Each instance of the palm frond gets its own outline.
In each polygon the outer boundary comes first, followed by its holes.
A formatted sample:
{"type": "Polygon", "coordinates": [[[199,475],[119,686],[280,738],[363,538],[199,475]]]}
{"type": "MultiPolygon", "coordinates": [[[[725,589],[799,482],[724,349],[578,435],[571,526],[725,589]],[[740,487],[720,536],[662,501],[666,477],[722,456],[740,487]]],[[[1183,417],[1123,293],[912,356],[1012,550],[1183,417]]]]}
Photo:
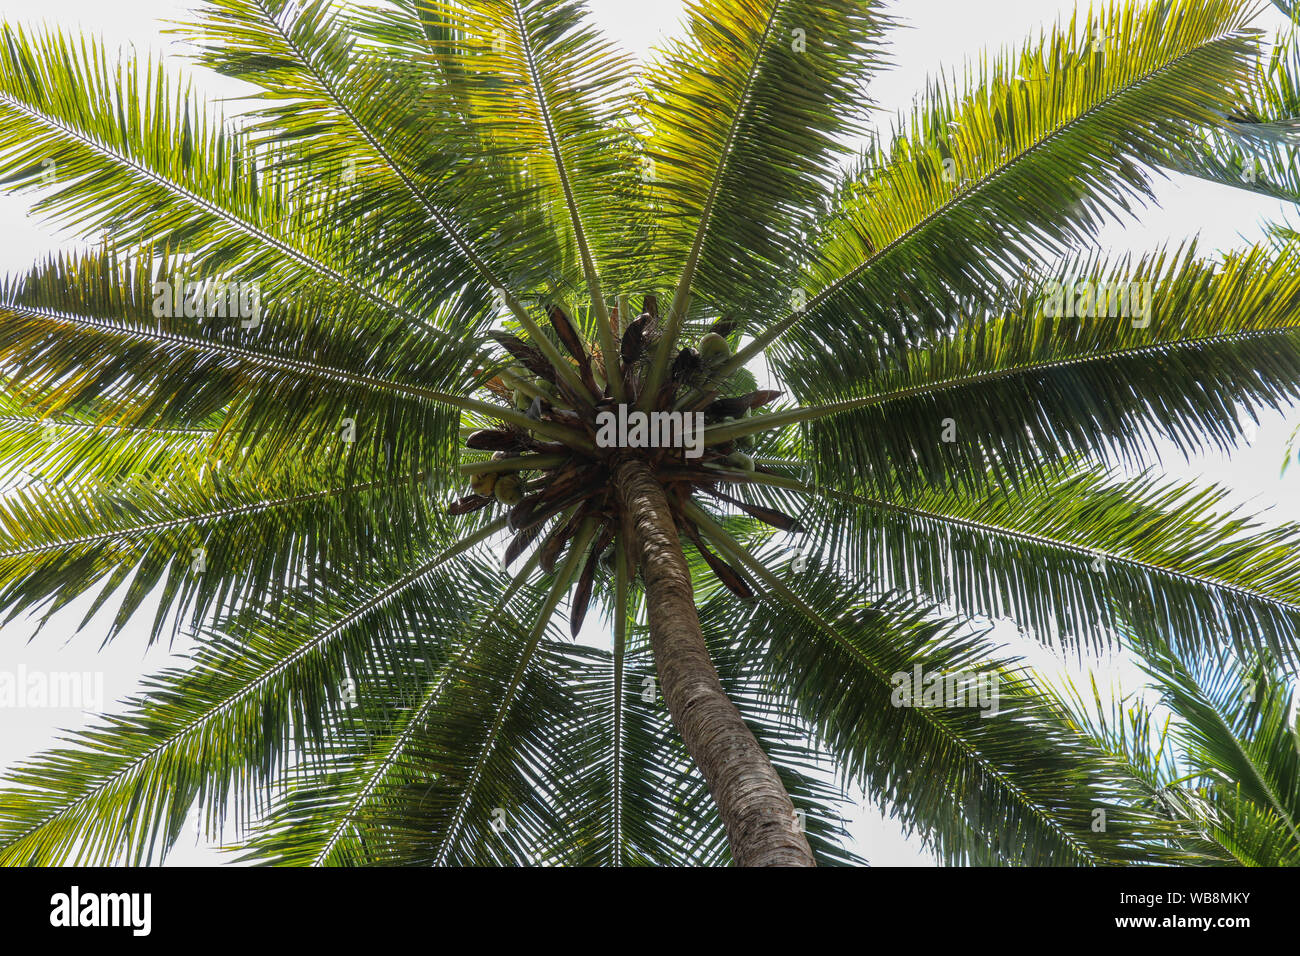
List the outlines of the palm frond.
{"type": "Polygon", "coordinates": [[[644,78],[648,91],[644,112],[649,129],[645,150],[646,174],[659,228],[655,253],[675,289],[649,390],[651,394],[662,379],[677,331],[685,320],[691,291],[724,311],[769,306],[772,275],[788,275],[802,258],[805,214],[829,188],[828,168],[847,137],[862,131],[867,107],[866,81],[882,64],[878,40],[888,20],[875,5],[842,0],[692,0],[686,11],[686,37],[663,48],[644,78]]]}
{"type": "Polygon", "coordinates": [[[230,74],[265,87],[277,104],[269,108],[264,126],[276,139],[287,137],[334,169],[347,157],[352,157],[351,177],[368,175],[402,193],[444,238],[447,257],[459,265],[459,273],[449,272],[438,285],[451,290],[474,283],[482,296],[494,291],[500,305],[509,311],[562,374],[580,389],[581,385],[521,301],[525,286],[532,286],[538,264],[520,256],[513,266],[501,258],[502,251],[521,251],[522,242],[507,243],[486,224],[499,221],[509,212],[498,204],[501,197],[470,188],[475,178],[460,161],[455,139],[465,133],[462,125],[439,123],[452,107],[440,90],[410,66],[394,68],[358,47],[343,30],[346,24],[332,0],[296,4],[280,0],[208,0],[198,13],[194,38],[209,50],[205,61],[230,74]],[[473,215],[487,207],[490,216],[473,215]]]}
{"type": "Polygon", "coordinates": [[[0,53],[0,114],[5,120],[0,146],[0,180],[11,188],[30,187],[41,191],[33,209],[88,237],[111,236],[118,247],[194,248],[200,268],[263,282],[268,297],[295,288],[327,287],[337,296],[383,314],[398,314],[414,327],[430,327],[428,313],[445,299],[446,287],[439,287],[432,303],[407,298],[417,288],[399,281],[375,282],[378,272],[353,269],[351,261],[359,247],[356,228],[320,227],[339,212],[336,192],[303,189],[301,165],[257,149],[157,64],[115,60],[99,45],[51,34],[30,35],[5,25],[0,53]]]}
{"type": "Polygon", "coordinates": [[[470,146],[481,141],[483,159],[518,163],[538,206],[547,211],[548,235],[568,237],[586,284],[603,353],[613,354],[615,349],[601,276],[603,261],[626,258],[624,247],[640,217],[634,202],[639,192],[631,138],[630,60],[612,47],[593,26],[583,3],[570,0],[489,0],[436,10],[457,41],[455,50],[433,48],[434,58],[453,61],[441,67],[474,137],[467,137],[470,146]]]}
{"type": "Polygon", "coordinates": [[[41,609],[43,621],[88,591],[97,590],[84,622],[111,601],[118,609],[104,640],[113,637],[149,601],[158,601],[149,640],[184,626],[197,626],[254,598],[274,609],[286,590],[324,576],[364,569],[377,560],[398,561],[411,557],[414,543],[436,534],[444,519],[421,474],[355,480],[328,464],[285,472],[259,468],[258,460],[226,462],[208,457],[153,476],[141,475],[102,483],[38,484],[10,491],[0,502],[0,603],[7,621],[28,610],[41,609]]]}
{"type": "MultiPolygon", "coordinates": [[[[1295,244],[1278,248],[1256,247],[1215,260],[1197,258],[1194,246],[1121,262],[1074,260],[1025,279],[999,310],[960,317],[954,333],[920,343],[904,355],[878,365],[839,340],[813,350],[779,349],[773,364],[809,409],[786,417],[805,419],[809,454],[816,462],[835,463],[827,472],[850,468],[860,488],[987,486],[991,474],[1006,484],[1079,454],[1131,467],[1150,460],[1160,440],[1189,455],[1209,450],[1227,452],[1236,445],[1245,422],[1300,398],[1300,261],[1295,244]]],[[[766,423],[756,416],[749,428],[766,423]]]]}
{"type": "Polygon", "coordinates": [[[1245,864],[1266,866],[1295,865],[1300,858],[1300,746],[1294,725],[1293,682],[1265,656],[1247,658],[1241,663],[1183,654],[1161,638],[1150,638],[1142,631],[1135,631],[1135,638],[1143,648],[1142,666],[1151,676],[1164,704],[1179,718],[1170,731],[1187,753],[1187,765],[1202,788],[1210,809],[1206,815],[1211,834],[1245,864]]]}
{"type": "Polygon", "coordinates": [[[0,474],[20,485],[32,482],[54,485],[73,485],[81,483],[120,483],[135,477],[155,478],[166,475],[184,463],[200,460],[213,446],[218,422],[203,426],[159,428],[101,425],[89,412],[44,416],[9,395],[0,395],[0,474]]]}
{"type": "Polygon", "coordinates": [[[737,643],[764,660],[771,678],[836,755],[840,771],[889,803],[907,830],[919,831],[946,863],[1083,865],[1177,860],[1182,829],[1142,806],[1142,790],[1123,767],[1066,724],[1061,713],[1016,660],[998,656],[983,635],[930,616],[908,600],[895,596],[872,600],[864,580],[842,579],[830,566],[814,561],[798,573],[776,548],[752,556],[698,508],[692,512],[711,541],[743,565],[764,587],[769,599],[753,607],[731,606],[737,643]],[[993,689],[981,703],[941,695],[931,707],[916,686],[913,707],[899,691],[915,674],[943,688],[945,679],[986,680],[993,689]]]}
{"type": "Polygon", "coordinates": [[[408,573],[373,569],[365,582],[339,588],[318,583],[273,610],[250,604],[208,637],[187,669],[173,668],[149,680],[127,711],[69,737],[70,746],[22,763],[6,775],[7,790],[0,802],[0,860],[12,864],[147,862],[157,860],[174,842],[195,800],[202,800],[215,833],[229,811],[247,815],[265,811],[271,786],[293,762],[327,750],[335,727],[348,719],[347,681],[374,660],[387,660],[388,669],[420,671],[416,663],[426,655],[443,655],[465,626],[465,595],[491,595],[478,565],[461,557],[496,529],[489,526],[426,558],[408,573]]]}
{"type": "Polygon", "coordinates": [[[1166,164],[1169,168],[1214,182],[1293,202],[1300,202],[1300,171],[1296,170],[1300,152],[1300,36],[1293,30],[1278,37],[1268,58],[1261,59],[1246,96],[1215,125],[1182,142],[1172,144],[1166,164]]]}
{"type": "Polygon", "coordinates": [[[895,133],[889,151],[879,148],[863,166],[864,176],[839,188],[840,202],[829,210],[814,243],[814,256],[783,318],[765,325],[720,371],[739,367],[782,336],[790,349],[817,351],[824,339],[870,358],[952,325],[952,314],[968,302],[996,302],[1007,277],[1018,274],[1023,263],[1066,252],[1095,234],[1107,215],[1118,217],[1152,195],[1147,171],[1158,165],[1168,144],[1217,119],[1238,100],[1253,70],[1256,34],[1244,28],[1249,16],[1237,0],[1127,0],[1056,29],[1042,39],[968,69],[963,85],[937,80],[895,133]]]}
{"type": "Polygon", "coordinates": [[[1150,474],[1124,480],[1103,470],[1079,468],[1066,476],[1026,482],[1022,487],[976,494],[932,489],[909,496],[869,497],[795,483],[794,499],[776,498],[777,505],[796,511],[806,529],[799,548],[806,553],[845,562],[874,581],[880,590],[911,591],[970,616],[1010,618],[1038,640],[1092,651],[1116,644],[1125,621],[1139,621],[1144,629],[1165,634],[1183,653],[1208,653],[1230,645],[1242,653],[1265,650],[1292,661],[1300,648],[1300,525],[1269,522],[1230,506],[1226,489],[1158,480],[1150,474]]]}

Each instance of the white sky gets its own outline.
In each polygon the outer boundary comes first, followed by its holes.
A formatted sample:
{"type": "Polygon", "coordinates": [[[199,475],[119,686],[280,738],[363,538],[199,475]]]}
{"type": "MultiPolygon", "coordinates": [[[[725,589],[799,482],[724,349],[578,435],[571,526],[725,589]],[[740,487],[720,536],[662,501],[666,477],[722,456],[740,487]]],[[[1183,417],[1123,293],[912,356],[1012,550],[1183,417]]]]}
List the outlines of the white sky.
{"type": "MultiPolygon", "coordinates": [[[[895,0],[894,11],[909,25],[892,36],[894,67],[876,83],[875,98],[888,114],[904,108],[934,70],[953,67],[980,50],[1015,43],[1073,10],[1071,0],[895,0]]],[[[1260,235],[1260,225],[1284,218],[1282,204],[1180,176],[1160,186],[1159,207],[1146,211],[1140,224],[1108,228],[1099,243],[1110,252],[1142,251],[1199,233],[1203,250],[1244,246],[1260,235]]],[[[84,599],[56,617],[35,641],[28,642],[34,627],[21,620],[0,631],[0,671],[102,671],[105,702],[110,704],[133,692],[140,677],[167,665],[167,648],[145,649],[143,636],[129,630],[101,652],[98,647],[103,628],[94,620],[78,634],[77,628],[89,602],[84,599]]],[[[1256,507],[1270,507],[1277,520],[1300,520],[1299,467],[1279,478],[1285,440],[1300,422],[1300,410],[1264,419],[1252,444],[1232,457],[1212,456],[1184,463],[1179,455],[1165,462],[1170,476],[1199,477],[1226,485],[1256,507]]],[[[173,41],[159,37],[160,22],[185,16],[187,0],[44,0],[40,3],[0,0],[0,19],[27,24],[46,23],[71,34],[91,31],[114,43],[154,51],[176,50],[173,41]]],[[[620,44],[639,55],[676,27],[682,6],[677,0],[588,0],[597,18],[620,44]]],[[[24,199],[0,195],[0,272],[17,272],[68,241],[45,224],[29,218],[24,199]]],[[[60,729],[78,725],[84,717],[75,710],[29,709],[0,712],[0,769],[48,747],[60,729]]],[[[858,849],[876,865],[930,865],[934,860],[874,807],[863,804],[849,821],[858,849]]],[[[182,837],[169,863],[190,865],[218,861],[217,851],[182,837]]],[[[1114,677],[1131,687],[1134,677],[1129,667],[1100,663],[1102,686],[1114,677]]],[[[204,73],[198,84],[216,96],[232,95],[234,84],[204,73]]],[[[1063,673],[1065,666],[1045,653],[1033,653],[1032,659],[1048,672],[1063,673]]],[[[583,638],[609,646],[597,622],[589,622],[583,638]]],[[[1284,19],[1270,6],[1258,22],[1272,29],[1284,19]]]]}

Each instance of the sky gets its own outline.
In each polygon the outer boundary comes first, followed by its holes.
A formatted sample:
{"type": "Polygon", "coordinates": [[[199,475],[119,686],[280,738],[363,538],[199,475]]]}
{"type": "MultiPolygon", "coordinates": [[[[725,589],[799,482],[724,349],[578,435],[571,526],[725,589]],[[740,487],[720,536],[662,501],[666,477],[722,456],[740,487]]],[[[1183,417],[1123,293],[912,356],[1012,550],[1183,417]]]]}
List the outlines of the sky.
{"type": "MultiPolygon", "coordinates": [[[[1075,5],[1067,0],[898,0],[893,11],[904,25],[891,36],[893,65],[872,87],[881,123],[908,106],[928,75],[957,67],[982,50],[998,50],[1069,16],[1075,5]]],[[[80,626],[90,599],[84,598],[54,617],[33,641],[34,623],[19,620],[0,629],[0,671],[91,672],[92,695],[109,707],[134,691],[141,677],[165,667],[184,645],[146,647],[143,634],[130,629],[101,651],[102,618],[80,626]]],[[[1142,252],[1199,235],[1202,250],[1240,248],[1260,238],[1263,224],[1284,220],[1289,213],[1282,203],[1176,175],[1158,184],[1158,205],[1141,212],[1140,221],[1111,224],[1097,242],[1108,253],[1142,252]]],[[[1170,476],[1218,483],[1232,489],[1235,499],[1278,520],[1300,520],[1300,467],[1279,475],[1287,437],[1300,423],[1300,408],[1263,418],[1250,444],[1229,457],[1208,454],[1186,462],[1179,453],[1166,454],[1161,465],[1170,476]]],[[[47,24],[71,34],[94,33],[112,45],[174,57],[184,51],[174,40],[160,35],[164,22],[183,18],[192,0],[42,0],[0,0],[0,19],[26,25],[47,24]]],[[[677,28],[683,5],[678,0],[589,0],[595,17],[616,42],[640,57],[677,28]]],[[[68,246],[75,239],[30,216],[26,198],[0,195],[0,273],[18,272],[48,253],[68,246]]],[[[877,865],[934,865],[916,837],[909,838],[877,807],[855,792],[856,805],[847,821],[856,849],[877,865]]],[[[0,713],[0,769],[48,747],[60,730],[80,725],[88,716],[79,708],[30,708],[0,713]]],[[[996,633],[1049,675],[1079,675],[1079,667],[1039,648],[1017,644],[1013,629],[1001,625],[996,633]]],[[[223,854],[196,837],[182,837],[168,862],[173,866],[221,862],[223,854]]],[[[1137,676],[1127,661],[1111,659],[1090,663],[1102,686],[1136,687],[1137,676]]],[[[234,82],[204,72],[195,84],[216,98],[238,95],[234,82]]],[[[609,631],[590,619],[581,639],[602,646],[610,645],[609,631]]],[[[1269,7],[1260,22],[1269,28],[1283,25],[1283,18],[1269,7]]]]}

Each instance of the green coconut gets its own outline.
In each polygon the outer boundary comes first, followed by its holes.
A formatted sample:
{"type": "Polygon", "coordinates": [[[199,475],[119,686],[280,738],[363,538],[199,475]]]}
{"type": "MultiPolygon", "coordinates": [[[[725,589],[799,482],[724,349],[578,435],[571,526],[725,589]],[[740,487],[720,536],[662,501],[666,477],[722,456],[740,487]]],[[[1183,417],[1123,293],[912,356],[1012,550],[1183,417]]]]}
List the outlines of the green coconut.
{"type": "MultiPolygon", "coordinates": [[[[753,444],[752,435],[741,435],[732,440],[738,448],[747,449],[752,448],[753,444]]],[[[739,420],[735,417],[727,416],[719,420],[718,425],[724,425],[732,424],[739,420]]]]}
{"type": "Polygon", "coordinates": [[[487,472],[472,475],[470,479],[470,486],[474,493],[481,496],[488,496],[492,494],[498,477],[495,473],[487,472]]]}
{"type": "Polygon", "coordinates": [[[755,464],[753,458],[742,452],[737,451],[726,456],[723,460],[726,465],[741,471],[752,472],[755,470],[755,464]]]}
{"type": "Polygon", "coordinates": [[[707,364],[717,365],[731,357],[730,349],[726,339],[718,333],[710,332],[701,337],[698,348],[702,360],[707,364]]]}
{"type": "Polygon", "coordinates": [[[523,499],[523,482],[517,475],[507,474],[500,477],[495,484],[494,492],[498,501],[508,506],[513,506],[523,499]]]}

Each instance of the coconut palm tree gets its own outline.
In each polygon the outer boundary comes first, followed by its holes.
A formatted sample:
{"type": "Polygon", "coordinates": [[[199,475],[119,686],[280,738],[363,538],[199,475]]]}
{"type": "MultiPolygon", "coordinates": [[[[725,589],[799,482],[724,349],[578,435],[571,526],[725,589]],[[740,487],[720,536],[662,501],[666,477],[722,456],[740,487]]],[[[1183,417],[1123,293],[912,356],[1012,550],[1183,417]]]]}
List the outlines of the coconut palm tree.
{"type": "Polygon", "coordinates": [[[1286,36],[1271,51],[1240,0],[1119,1],[930,85],[884,135],[871,124],[869,88],[895,24],[876,4],[857,0],[691,0],[681,36],[637,66],[604,40],[577,1],[503,0],[342,6],[317,0],[208,0],[180,30],[198,64],[247,84],[247,108],[228,121],[155,62],[118,61],[92,42],[6,27],[0,57],[0,174],[10,187],[37,190],[36,209],[95,241],[9,280],[0,292],[4,465],[16,478],[0,513],[0,600],[9,615],[54,612],[82,594],[115,613],[105,641],[152,610],[151,639],[192,633],[189,665],[155,675],[121,711],[11,772],[0,800],[0,861],[156,861],[174,842],[195,805],[251,859],[285,864],[714,863],[781,865],[854,862],[841,820],[848,785],[865,787],[947,862],[1088,864],[1206,859],[1202,830],[1151,796],[1150,780],[991,638],[989,619],[1013,619],[1026,637],[1084,653],[1133,631],[1224,662],[1267,654],[1292,674],[1300,635],[1300,526],[1268,526],[1227,506],[1224,494],[1143,471],[1160,439],[1185,452],[1233,447],[1246,419],[1300,394],[1300,245],[1281,227],[1256,249],[1207,257],[1191,243],[1135,259],[1104,256],[1093,241],[1105,218],[1134,218],[1165,168],[1293,199],[1297,64],[1286,36]]]}

